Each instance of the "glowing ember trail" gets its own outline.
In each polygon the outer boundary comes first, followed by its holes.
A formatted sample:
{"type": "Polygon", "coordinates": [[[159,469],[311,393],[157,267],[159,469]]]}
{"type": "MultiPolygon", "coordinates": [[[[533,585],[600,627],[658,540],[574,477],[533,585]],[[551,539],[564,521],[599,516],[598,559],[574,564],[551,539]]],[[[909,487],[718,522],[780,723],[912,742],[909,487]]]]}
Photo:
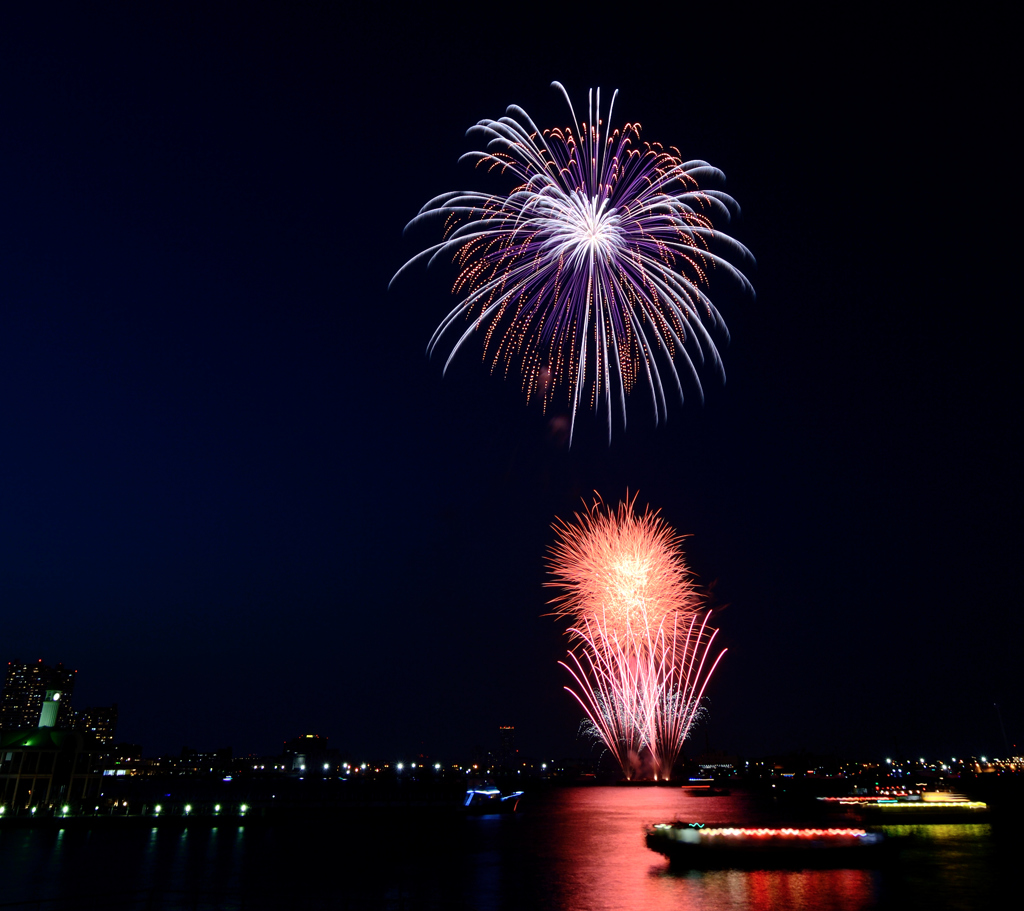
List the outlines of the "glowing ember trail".
{"type": "Polygon", "coordinates": [[[645,773],[657,778],[668,778],[690,729],[700,715],[703,692],[724,651],[709,659],[717,631],[707,625],[712,613],[704,608],[682,554],[680,537],[655,513],[636,514],[634,497],[611,510],[599,499],[572,524],[559,521],[554,525],[558,538],[549,555],[550,585],[562,591],[552,602],[556,616],[569,618],[570,653],[563,664],[572,676],[576,687],[565,687],[582,704],[594,734],[604,742],[628,780],[645,773]]]}
{"type": "Polygon", "coordinates": [[[526,112],[514,104],[500,120],[482,119],[466,135],[478,135],[486,150],[466,153],[461,159],[513,179],[508,193],[453,191],[428,201],[406,229],[430,219],[442,219],[445,238],[408,261],[394,277],[420,259],[453,256],[460,270],[452,291],[466,296],[440,323],[427,347],[430,354],[453,326],[458,335],[444,368],[475,331],[483,334],[483,360],[505,374],[518,363],[527,397],[539,396],[547,409],[557,386],[567,388],[571,438],[578,408],[605,409],[609,440],[612,432],[612,399],[617,399],[625,426],[625,397],[638,382],[648,387],[656,421],[666,414],[666,385],[683,395],[682,373],[690,376],[700,391],[697,367],[707,360],[725,378],[718,351],[704,322],[726,334],[725,325],[707,293],[712,271],[721,270],[752,292],[750,282],[727,258],[754,259],[743,245],[714,227],[713,218],[727,221],[739,207],[729,195],[706,184],[725,180],[721,171],[702,160],[684,161],[677,149],[641,141],[639,124],[629,123],[613,130],[610,122],[617,91],[603,120],[599,89],[588,94],[587,121],[579,122],[564,87],[555,82],[567,102],[573,123],[563,129],[539,130],[526,112]]]}

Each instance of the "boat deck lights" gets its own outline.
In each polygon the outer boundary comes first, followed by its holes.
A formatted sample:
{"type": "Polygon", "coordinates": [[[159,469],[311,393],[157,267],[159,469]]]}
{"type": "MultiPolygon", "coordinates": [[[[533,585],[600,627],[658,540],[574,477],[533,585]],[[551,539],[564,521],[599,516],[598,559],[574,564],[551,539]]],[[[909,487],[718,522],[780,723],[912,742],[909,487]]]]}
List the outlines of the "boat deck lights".
{"type": "Polygon", "coordinates": [[[863,829],[837,828],[822,829],[782,828],[730,828],[704,829],[703,833],[713,837],[717,836],[732,837],[786,837],[809,838],[834,837],[857,837],[864,836],[868,833],[863,829]]]}
{"type": "Polygon", "coordinates": [[[954,808],[963,809],[987,809],[987,804],[979,801],[972,801],[962,797],[952,796],[938,798],[926,796],[923,800],[919,795],[911,795],[907,797],[871,797],[860,796],[838,797],[819,797],[818,800],[838,803],[842,805],[850,805],[920,811],[954,808]]]}
{"type": "Polygon", "coordinates": [[[475,796],[479,795],[491,799],[500,796],[500,790],[495,788],[493,789],[471,789],[467,790],[464,805],[466,807],[470,806],[475,796]]]}
{"type": "MultiPolygon", "coordinates": [[[[857,828],[766,828],[728,827],[714,828],[698,827],[701,836],[718,837],[772,837],[795,838],[839,838],[862,837],[869,835],[865,829],[857,828]]],[[[665,824],[657,824],[654,828],[664,830],[683,829],[681,827],[665,824]]],[[[687,825],[686,830],[694,829],[693,825],[687,825]]]]}
{"type": "Polygon", "coordinates": [[[878,806],[887,809],[907,809],[916,811],[926,811],[942,809],[987,809],[987,803],[978,801],[950,800],[946,801],[931,801],[915,803],[893,801],[879,802],[878,806]]]}
{"type": "Polygon", "coordinates": [[[901,802],[898,798],[892,797],[858,797],[819,797],[818,800],[838,803],[842,805],[869,805],[892,804],[901,802]]]}

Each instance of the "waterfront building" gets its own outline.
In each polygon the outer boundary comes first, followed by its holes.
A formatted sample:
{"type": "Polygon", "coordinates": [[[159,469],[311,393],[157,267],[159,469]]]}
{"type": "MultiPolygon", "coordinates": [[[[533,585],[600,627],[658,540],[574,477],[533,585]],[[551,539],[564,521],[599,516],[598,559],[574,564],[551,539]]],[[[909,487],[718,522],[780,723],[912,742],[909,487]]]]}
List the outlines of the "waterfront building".
{"type": "Polygon", "coordinates": [[[77,732],[38,726],[35,730],[7,731],[0,733],[0,806],[17,811],[32,807],[78,806],[97,797],[102,776],[99,753],[89,749],[84,736],[77,732]]]}
{"type": "Polygon", "coordinates": [[[60,662],[54,667],[46,666],[40,658],[36,663],[9,662],[0,704],[0,730],[5,732],[34,729],[42,727],[68,729],[72,727],[72,716],[71,699],[74,688],[76,671],[66,670],[60,662]]]}
{"type": "Polygon", "coordinates": [[[728,777],[734,774],[739,764],[739,760],[736,756],[728,754],[721,750],[709,750],[697,756],[693,762],[702,776],[728,777]]]}

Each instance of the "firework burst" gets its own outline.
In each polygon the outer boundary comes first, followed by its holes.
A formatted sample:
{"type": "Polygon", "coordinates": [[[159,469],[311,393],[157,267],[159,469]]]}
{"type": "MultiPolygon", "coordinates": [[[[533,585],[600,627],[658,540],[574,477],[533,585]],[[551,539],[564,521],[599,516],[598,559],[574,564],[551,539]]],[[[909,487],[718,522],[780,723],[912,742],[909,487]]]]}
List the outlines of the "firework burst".
{"type": "Polygon", "coordinates": [[[581,703],[593,731],[606,745],[629,779],[641,761],[647,764],[655,778],[667,778],[700,710],[704,690],[724,651],[709,659],[717,630],[708,627],[709,616],[694,585],[680,546],[682,539],[654,512],[635,513],[635,496],[611,510],[599,499],[573,523],[557,522],[557,540],[549,555],[550,585],[561,592],[552,602],[555,616],[568,618],[571,649],[563,664],[572,676],[576,687],[565,687],[581,703]]]}
{"type": "Polygon", "coordinates": [[[578,121],[565,89],[557,81],[574,121],[566,128],[540,131],[524,110],[513,104],[501,120],[482,120],[467,132],[486,143],[486,150],[469,152],[460,159],[511,177],[514,185],[505,195],[461,190],[430,199],[406,228],[430,219],[443,219],[444,238],[406,263],[394,277],[419,260],[452,255],[460,270],[452,291],[464,297],[437,328],[427,348],[431,354],[450,330],[458,333],[444,367],[475,332],[483,333],[483,357],[493,372],[519,366],[528,398],[539,395],[546,410],[559,387],[567,390],[571,437],[579,407],[605,411],[611,440],[613,399],[618,401],[624,426],[626,396],[638,382],[649,388],[656,422],[666,414],[666,384],[683,396],[681,373],[690,375],[701,393],[696,366],[708,360],[724,379],[720,356],[705,322],[726,334],[725,324],[707,293],[711,272],[721,269],[752,292],[749,281],[727,258],[753,259],[745,246],[715,228],[713,219],[728,220],[739,207],[729,195],[704,184],[725,179],[723,173],[702,160],[683,160],[678,150],[642,141],[639,123],[610,127],[617,91],[603,120],[599,89],[588,94],[587,121],[578,121]]]}

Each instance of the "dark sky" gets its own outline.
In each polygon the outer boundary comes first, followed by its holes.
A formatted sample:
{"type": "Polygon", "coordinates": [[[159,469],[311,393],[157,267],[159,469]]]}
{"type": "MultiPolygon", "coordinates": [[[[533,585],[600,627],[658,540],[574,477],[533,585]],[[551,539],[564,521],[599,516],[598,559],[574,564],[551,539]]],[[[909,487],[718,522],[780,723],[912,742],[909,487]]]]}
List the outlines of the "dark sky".
{"type": "Polygon", "coordinates": [[[544,559],[555,517],[568,518],[596,488],[609,501],[635,490],[688,539],[690,565],[711,592],[727,655],[710,687],[709,720],[692,744],[758,754],[797,748],[922,756],[1005,752],[996,703],[1011,743],[1024,737],[1019,368],[1010,238],[1019,238],[1019,163],[1010,156],[1010,58],[991,46],[1006,23],[898,21],[859,9],[828,23],[767,10],[754,20],[722,6],[655,18],[625,5],[617,18],[559,17],[521,7],[409,15],[382,6],[353,18],[338,4],[105,7],[38,4],[0,24],[0,659],[62,661],[79,670],[75,704],[120,704],[119,738],[143,743],[148,754],[194,747],[270,752],[295,734],[317,731],[358,756],[453,755],[497,745],[496,725],[514,723],[522,751],[536,755],[586,754],[559,660],[566,642],[545,608],[544,559]],[[468,126],[517,102],[546,126],[569,122],[553,78],[581,105],[590,86],[620,89],[616,118],[641,121],[645,135],[720,166],[744,211],[729,229],[755,253],[755,300],[722,281],[711,289],[732,335],[720,340],[729,382],[705,373],[705,405],[692,393],[655,429],[642,395],[630,399],[631,427],[607,445],[599,421],[583,417],[571,451],[551,445],[539,406],[526,407],[517,383],[490,377],[471,347],[444,379],[424,348],[450,306],[451,266],[412,270],[387,290],[395,269],[437,235],[401,230],[426,200],[446,190],[489,184],[458,160],[468,126]]]}

